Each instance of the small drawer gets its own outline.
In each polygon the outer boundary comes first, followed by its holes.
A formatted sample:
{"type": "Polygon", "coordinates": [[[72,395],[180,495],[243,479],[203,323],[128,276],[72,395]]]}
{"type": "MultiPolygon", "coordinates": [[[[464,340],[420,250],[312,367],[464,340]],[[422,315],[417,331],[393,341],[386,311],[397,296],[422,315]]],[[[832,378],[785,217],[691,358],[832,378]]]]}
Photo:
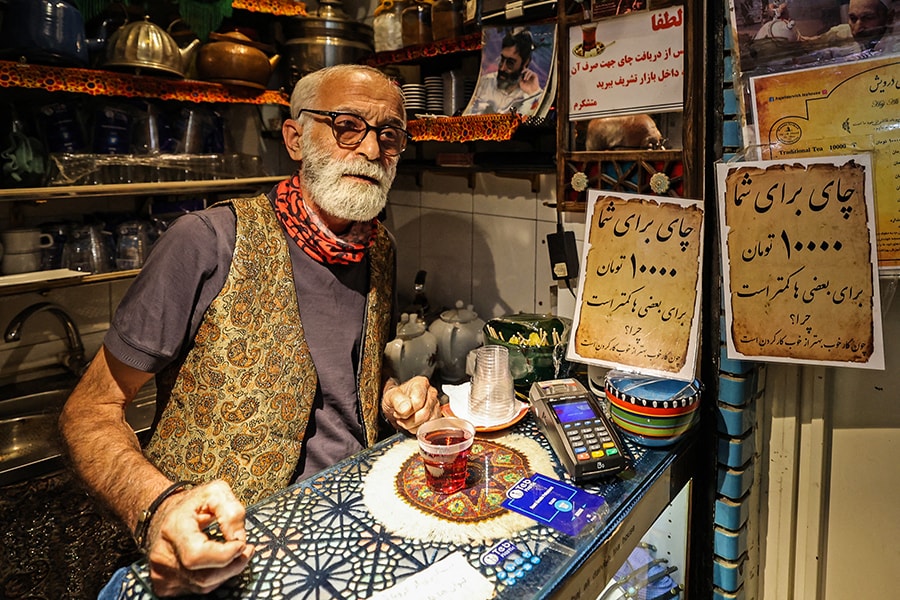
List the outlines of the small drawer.
{"type": "Polygon", "coordinates": [[[747,552],[748,542],[748,529],[746,526],[734,531],[718,527],[714,527],[714,553],[717,557],[733,561],[737,560],[747,552]]]}
{"type": "Polygon", "coordinates": [[[741,437],[747,434],[753,427],[755,423],[755,412],[754,405],[751,404],[746,407],[734,407],[720,402],[716,404],[718,409],[717,426],[719,433],[729,437],[741,437]]]}
{"type": "Polygon", "coordinates": [[[715,525],[732,530],[738,530],[747,523],[749,515],[749,495],[736,500],[722,496],[718,498],[715,503],[714,514],[714,521],[715,525]]]}
{"type": "Polygon", "coordinates": [[[726,591],[718,588],[714,588],[712,596],[713,600],[745,600],[746,596],[742,585],[737,591],[726,591]]]}
{"type": "Polygon", "coordinates": [[[736,375],[721,373],[718,379],[718,397],[719,401],[732,406],[744,406],[754,401],[757,385],[757,381],[756,372],[742,375],[736,375]]]}
{"type": "Polygon", "coordinates": [[[754,470],[752,461],[745,469],[731,469],[720,465],[717,470],[717,492],[721,495],[735,500],[745,495],[749,490],[752,485],[754,470]]]}
{"type": "Polygon", "coordinates": [[[713,565],[713,585],[726,592],[735,593],[740,589],[744,581],[744,571],[746,564],[746,558],[739,561],[732,561],[716,558],[713,565]]]}
{"type": "Polygon", "coordinates": [[[755,454],[755,438],[751,431],[746,436],[739,438],[720,437],[718,440],[718,448],[717,459],[719,463],[733,468],[737,468],[746,464],[755,454]]]}

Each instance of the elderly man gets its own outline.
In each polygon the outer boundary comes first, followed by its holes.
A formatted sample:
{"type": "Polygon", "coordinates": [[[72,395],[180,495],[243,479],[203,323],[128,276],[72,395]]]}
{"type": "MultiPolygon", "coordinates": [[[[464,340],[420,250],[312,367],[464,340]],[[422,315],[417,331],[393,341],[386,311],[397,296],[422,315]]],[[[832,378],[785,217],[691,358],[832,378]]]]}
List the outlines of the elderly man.
{"type": "Polygon", "coordinates": [[[838,47],[852,44],[856,46],[854,51],[865,54],[900,53],[900,37],[894,30],[895,11],[892,0],[850,0],[848,7],[848,22],[837,25],[819,35],[808,37],[801,36],[801,41],[832,47],[838,47]]]}
{"type": "MultiPolygon", "coordinates": [[[[408,139],[401,89],[375,68],[343,65],[315,72],[299,80],[291,99],[291,117],[283,125],[283,136],[289,156],[300,164],[300,170],[265,195],[225,202],[178,219],[159,241],[120,305],[102,347],[64,408],[60,425],[73,466],[88,487],[132,529],[140,547],[147,550],[152,584],[158,596],[209,592],[245,568],[255,549],[246,540],[243,508],[376,442],[383,415],[391,425],[412,432],[439,413],[437,394],[421,376],[401,384],[382,373],[383,349],[391,334],[395,250],[390,236],[377,220],[408,139]],[[125,406],[155,373],[158,392],[157,420],[151,438],[143,450],[124,418],[125,406]],[[210,541],[203,529],[216,520],[225,540],[210,541]]],[[[102,593],[113,597],[124,573],[120,570],[102,593]]]]}

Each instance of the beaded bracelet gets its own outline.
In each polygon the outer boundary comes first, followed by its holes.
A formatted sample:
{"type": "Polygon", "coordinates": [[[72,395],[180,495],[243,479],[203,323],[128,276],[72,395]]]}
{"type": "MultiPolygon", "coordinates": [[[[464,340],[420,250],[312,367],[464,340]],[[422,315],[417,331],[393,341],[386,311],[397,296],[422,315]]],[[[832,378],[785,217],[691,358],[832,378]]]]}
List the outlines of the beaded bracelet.
{"type": "Polygon", "coordinates": [[[195,483],[190,481],[178,481],[167,488],[157,496],[146,510],[142,511],[138,518],[134,535],[135,540],[139,549],[146,550],[144,546],[149,529],[151,520],[163,502],[171,496],[181,491],[185,491],[194,487],[195,483]]]}

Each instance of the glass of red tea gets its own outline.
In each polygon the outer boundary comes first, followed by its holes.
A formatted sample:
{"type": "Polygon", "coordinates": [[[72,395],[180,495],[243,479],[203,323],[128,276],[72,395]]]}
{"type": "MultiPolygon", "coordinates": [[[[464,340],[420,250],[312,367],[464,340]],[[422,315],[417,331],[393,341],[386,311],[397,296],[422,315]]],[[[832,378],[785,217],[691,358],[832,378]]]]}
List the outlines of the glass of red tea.
{"type": "Polygon", "coordinates": [[[427,422],[418,428],[417,435],[420,453],[423,460],[427,485],[436,492],[447,494],[457,492],[465,487],[468,458],[475,435],[475,426],[467,420],[452,417],[441,417],[427,422]]]}

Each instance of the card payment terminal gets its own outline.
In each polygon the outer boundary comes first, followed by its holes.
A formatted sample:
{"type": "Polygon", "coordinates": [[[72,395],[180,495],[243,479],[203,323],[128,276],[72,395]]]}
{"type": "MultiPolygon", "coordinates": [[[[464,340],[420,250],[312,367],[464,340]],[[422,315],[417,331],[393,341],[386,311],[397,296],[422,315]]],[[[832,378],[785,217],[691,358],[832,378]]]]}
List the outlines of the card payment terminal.
{"type": "Polygon", "coordinates": [[[629,463],[621,438],[608,421],[597,400],[581,383],[573,378],[533,382],[529,396],[532,410],[541,429],[570,476],[577,482],[612,476],[626,468],[629,463]]]}

